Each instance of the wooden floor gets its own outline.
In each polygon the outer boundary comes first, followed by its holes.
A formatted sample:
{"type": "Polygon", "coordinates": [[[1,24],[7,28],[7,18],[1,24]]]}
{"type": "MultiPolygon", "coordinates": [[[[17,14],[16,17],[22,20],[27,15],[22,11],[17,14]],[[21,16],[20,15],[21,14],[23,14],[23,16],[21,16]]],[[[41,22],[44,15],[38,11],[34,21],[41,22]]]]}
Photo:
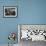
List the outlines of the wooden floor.
{"type": "MultiPolygon", "coordinates": [[[[38,41],[32,42],[31,40],[25,41],[27,40],[21,40],[19,44],[15,44],[14,46],[46,46],[46,42],[38,41]]],[[[8,46],[8,44],[0,44],[0,46],[8,46]]]]}
{"type": "Polygon", "coordinates": [[[46,46],[46,42],[42,41],[36,41],[32,42],[31,40],[25,41],[27,40],[21,40],[19,46],[46,46]]]}

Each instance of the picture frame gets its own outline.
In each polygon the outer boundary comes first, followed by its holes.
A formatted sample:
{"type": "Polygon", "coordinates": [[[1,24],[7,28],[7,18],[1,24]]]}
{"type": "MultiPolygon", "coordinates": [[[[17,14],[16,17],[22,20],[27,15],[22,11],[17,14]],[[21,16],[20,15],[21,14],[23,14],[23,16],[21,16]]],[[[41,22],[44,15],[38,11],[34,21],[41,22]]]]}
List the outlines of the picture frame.
{"type": "Polygon", "coordinates": [[[4,17],[8,17],[12,18],[13,17],[17,17],[17,7],[15,6],[5,6],[4,5],[3,10],[4,17]]]}

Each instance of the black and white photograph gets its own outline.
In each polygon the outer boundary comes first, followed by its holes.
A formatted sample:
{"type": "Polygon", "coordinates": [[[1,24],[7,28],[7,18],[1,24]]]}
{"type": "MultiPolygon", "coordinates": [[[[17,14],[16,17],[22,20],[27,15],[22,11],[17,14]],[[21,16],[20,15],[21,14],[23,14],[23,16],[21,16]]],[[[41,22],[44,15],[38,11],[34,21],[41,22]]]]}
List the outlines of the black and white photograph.
{"type": "Polygon", "coordinates": [[[13,6],[4,6],[4,17],[16,17],[17,15],[17,7],[13,6]]]}

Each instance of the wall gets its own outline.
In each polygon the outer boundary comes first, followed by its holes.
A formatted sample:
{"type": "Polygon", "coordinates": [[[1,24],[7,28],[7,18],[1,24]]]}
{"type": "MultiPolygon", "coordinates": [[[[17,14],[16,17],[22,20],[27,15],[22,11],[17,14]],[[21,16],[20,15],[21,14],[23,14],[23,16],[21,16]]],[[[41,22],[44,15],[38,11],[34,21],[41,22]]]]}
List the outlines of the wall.
{"type": "MultiPolygon", "coordinates": [[[[8,34],[11,32],[16,32],[16,36],[18,33],[17,34],[18,30],[17,32],[17,27],[18,19],[16,18],[4,18],[3,15],[3,6],[17,6],[18,5],[17,2],[19,1],[15,0],[0,0],[0,44],[7,44],[9,42],[8,38],[8,34]]],[[[18,39],[17,37],[15,43],[19,43],[18,42],[17,38],[18,39]]]]}
{"type": "MultiPolygon", "coordinates": [[[[7,44],[8,42],[7,35],[8,37],[9,32],[13,31],[12,32],[14,31],[15,32],[17,33],[18,32],[17,28],[17,24],[46,24],[46,0],[0,0],[0,44],[7,44]],[[18,16],[15,18],[3,18],[3,6],[13,6],[11,5],[16,6],[18,6],[18,16]]],[[[17,39],[16,42],[17,44],[17,39]]]]}
{"type": "Polygon", "coordinates": [[[19,21],[20,19],[19,23],[24,24],[46,24],[46,20],[45,22],[46,16],[46,0],[20,0],[19,3],[19,19],[20,17],[19,21]]]}

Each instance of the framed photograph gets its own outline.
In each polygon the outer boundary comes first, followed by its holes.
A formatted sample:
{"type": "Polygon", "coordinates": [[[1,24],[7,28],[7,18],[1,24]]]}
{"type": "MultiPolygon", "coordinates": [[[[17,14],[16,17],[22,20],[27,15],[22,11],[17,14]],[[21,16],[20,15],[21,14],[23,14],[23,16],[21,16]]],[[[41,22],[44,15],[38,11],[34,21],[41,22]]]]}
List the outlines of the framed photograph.
{"type": "Polygon", "coordinates": [[[4,17],[16,17],[17,15],[17,7],[15,6],[5,6],[3,7],[4,11],[3,14],[4,12],[4,17]]]}

